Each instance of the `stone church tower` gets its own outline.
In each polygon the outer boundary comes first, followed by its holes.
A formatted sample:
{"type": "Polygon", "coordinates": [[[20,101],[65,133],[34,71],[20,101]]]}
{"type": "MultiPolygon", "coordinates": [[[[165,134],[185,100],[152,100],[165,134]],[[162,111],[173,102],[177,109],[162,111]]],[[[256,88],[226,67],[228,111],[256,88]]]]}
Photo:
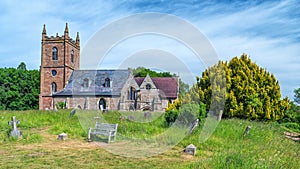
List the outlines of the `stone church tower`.
{"type": "Polygon", "coordinates": [[[40,81],[39,110],[50,109],[54,109],[53,99],[52,98],[52,94],[61,90],[67,85],[70,76],[73,70],[78,70],[80,67],[80,42],[79,33],[77,32],[76,40],[73,40],[69,35],[68,25],[66,24],[64,35],[60,36],[57,33],[56,36],[47,36],[46,29],[45,25],[44,25],[42,34],[41,51],[40,81]]]}

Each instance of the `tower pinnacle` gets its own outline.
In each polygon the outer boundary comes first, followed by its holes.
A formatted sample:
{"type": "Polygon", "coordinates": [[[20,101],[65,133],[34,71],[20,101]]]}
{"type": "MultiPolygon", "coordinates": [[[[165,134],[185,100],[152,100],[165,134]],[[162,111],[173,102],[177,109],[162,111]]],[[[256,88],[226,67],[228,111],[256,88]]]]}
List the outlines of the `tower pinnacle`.
{"type": "Polygon", "coordinates": [[[68,27],[68,23],[66,23],[65,32],[66,33],[68,33],[69,32],[68,27]]]}
{"type": "Polygon", "coordinates": [[[43,28],[43,30],[42,34],[46,34],[46,25],[44,23],[43,28]]]}
{"type": "Polygon", "coordinates": [[[80,41],[79,32],[77,32],[76,40],[76,44],[79,45],[80,41]]]}

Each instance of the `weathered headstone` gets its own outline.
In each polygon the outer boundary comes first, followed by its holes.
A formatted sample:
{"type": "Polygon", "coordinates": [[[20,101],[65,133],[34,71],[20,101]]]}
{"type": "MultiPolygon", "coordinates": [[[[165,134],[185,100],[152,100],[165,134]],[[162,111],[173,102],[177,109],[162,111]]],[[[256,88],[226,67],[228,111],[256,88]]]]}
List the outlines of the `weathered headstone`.
{"type": "Polygon", "coordinates": [[[76,112],[76,108],[72,109],[72,111],[70,113],[69,118],[73,117],[74,116],[76,112]]]}
{"type": "Polygon", "coordinates": [[[148,111],[144,113],[144,118],[147,119],[151,119],[152,115],[150,111],[149,113],[148,111]]]}
{"type": "Polygon", "coordinates": [[[244,132],[243,136],[245,136],[249,134],[251,127],[252,126],[247,126],[244,132]]]}
{"type": "Polygon", "coordinates": [[[57,112],[58,110],[56,104],[54,107],[54,111],[57,112]]]}
{"type": "Polygon", "coordinates": [[[17,128],[17,124],[20,124],[20,121],[15,119],[17,118],[14,116],[10,119],[12,119],[12,121],[10,121],[9,120],[8,125],[12,125],[12,129],[10,133],[10,136],[13,137],[17,137],[19,138],[22,134],[22,132],[17,128]]]}
{"type": "Polygon", "coordinates": [[[192,144],[191,144],[187,146],[184,150],[185,153],[195,156],[196,152],[196,146],[192,144]]]}
{"type": "Polygon", "coordinates": [[[133,121],[135,120],[135,117],[131,115],[129,117],[128,115],[128,120],[133,121]]]}
{"type": "Polygon", "coordinates": [[[69,98],[66,98],[65,102],[64,103],[64,109],[68,109],[68,108],[69,104],[68,106],[69,98]]]}
{"type": "Polygon", "coordinates": [[[218,117],[218,121],[221,121],[223,113],[223,110],[220,110],[218,117]]]}
{"type": "Polygon", "coordinates": [[[66,140],[67,138],[67,134],[66,133],[62,133],[58,135],[58,140],[66,140]]]}
{"type": "Polygon", "coordinates": [[[189,132],[190,133],[197,127],[199,123],[199,119],[196,119],[190,127],[189,132]]]}
{"type": "Polygon", "coordinates": [[[121,116],[118,118],[122,121],[125,121],[126,120],[126,116],[121,116]]]}

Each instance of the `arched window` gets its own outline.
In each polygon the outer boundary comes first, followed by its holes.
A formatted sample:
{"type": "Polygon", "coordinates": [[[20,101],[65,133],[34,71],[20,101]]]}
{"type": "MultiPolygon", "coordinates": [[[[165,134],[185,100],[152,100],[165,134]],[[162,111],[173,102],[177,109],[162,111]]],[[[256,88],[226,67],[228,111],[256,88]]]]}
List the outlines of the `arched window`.
{"type": "Polygon", "coordinates": [[[127,99],[131,100],[135,100],[136,96],[136,92],[135,88],[131,87],[130,86],[129,95],[128,94],[129,98],[127,99]]]}
{"type": "Polygon", "coordinates": [[[52,84],[52,93],[58,92],[57,91],[57,85],[54,81],[52,84]]]}
{"type": "Polygon", "coordinates": [[[71,53],[71,62],[74,63],[74,50],[72,50],[71,53]]]}
{"type": "Polygon", "coordinates": [[[55,47],[53,47],[52,50],[52,60],[58,60],[58,49],[55,47]]]}
{"type": "Polygon", "coordinates": [[[110,80],[111,79],[107,78],[106,77],[104,87],[109,88],[110,86],[110,80]]]}
{"type": "Polygon", "coordinates": [[[87,88],[88,86],[89,88],[89,81],[86,77],[83,81],[83,87],[87,88]]]}

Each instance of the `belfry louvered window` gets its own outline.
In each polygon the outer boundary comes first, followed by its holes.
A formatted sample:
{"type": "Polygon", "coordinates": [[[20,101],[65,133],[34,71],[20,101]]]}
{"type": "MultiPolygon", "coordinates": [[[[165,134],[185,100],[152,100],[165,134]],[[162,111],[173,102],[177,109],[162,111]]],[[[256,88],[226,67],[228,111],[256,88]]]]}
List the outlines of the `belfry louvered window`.
{"type": "Polygon", "coordinates": [[[58,49],[55,47],[53,47],[52,50],[52,60],[58,60],[58,49]]]}

